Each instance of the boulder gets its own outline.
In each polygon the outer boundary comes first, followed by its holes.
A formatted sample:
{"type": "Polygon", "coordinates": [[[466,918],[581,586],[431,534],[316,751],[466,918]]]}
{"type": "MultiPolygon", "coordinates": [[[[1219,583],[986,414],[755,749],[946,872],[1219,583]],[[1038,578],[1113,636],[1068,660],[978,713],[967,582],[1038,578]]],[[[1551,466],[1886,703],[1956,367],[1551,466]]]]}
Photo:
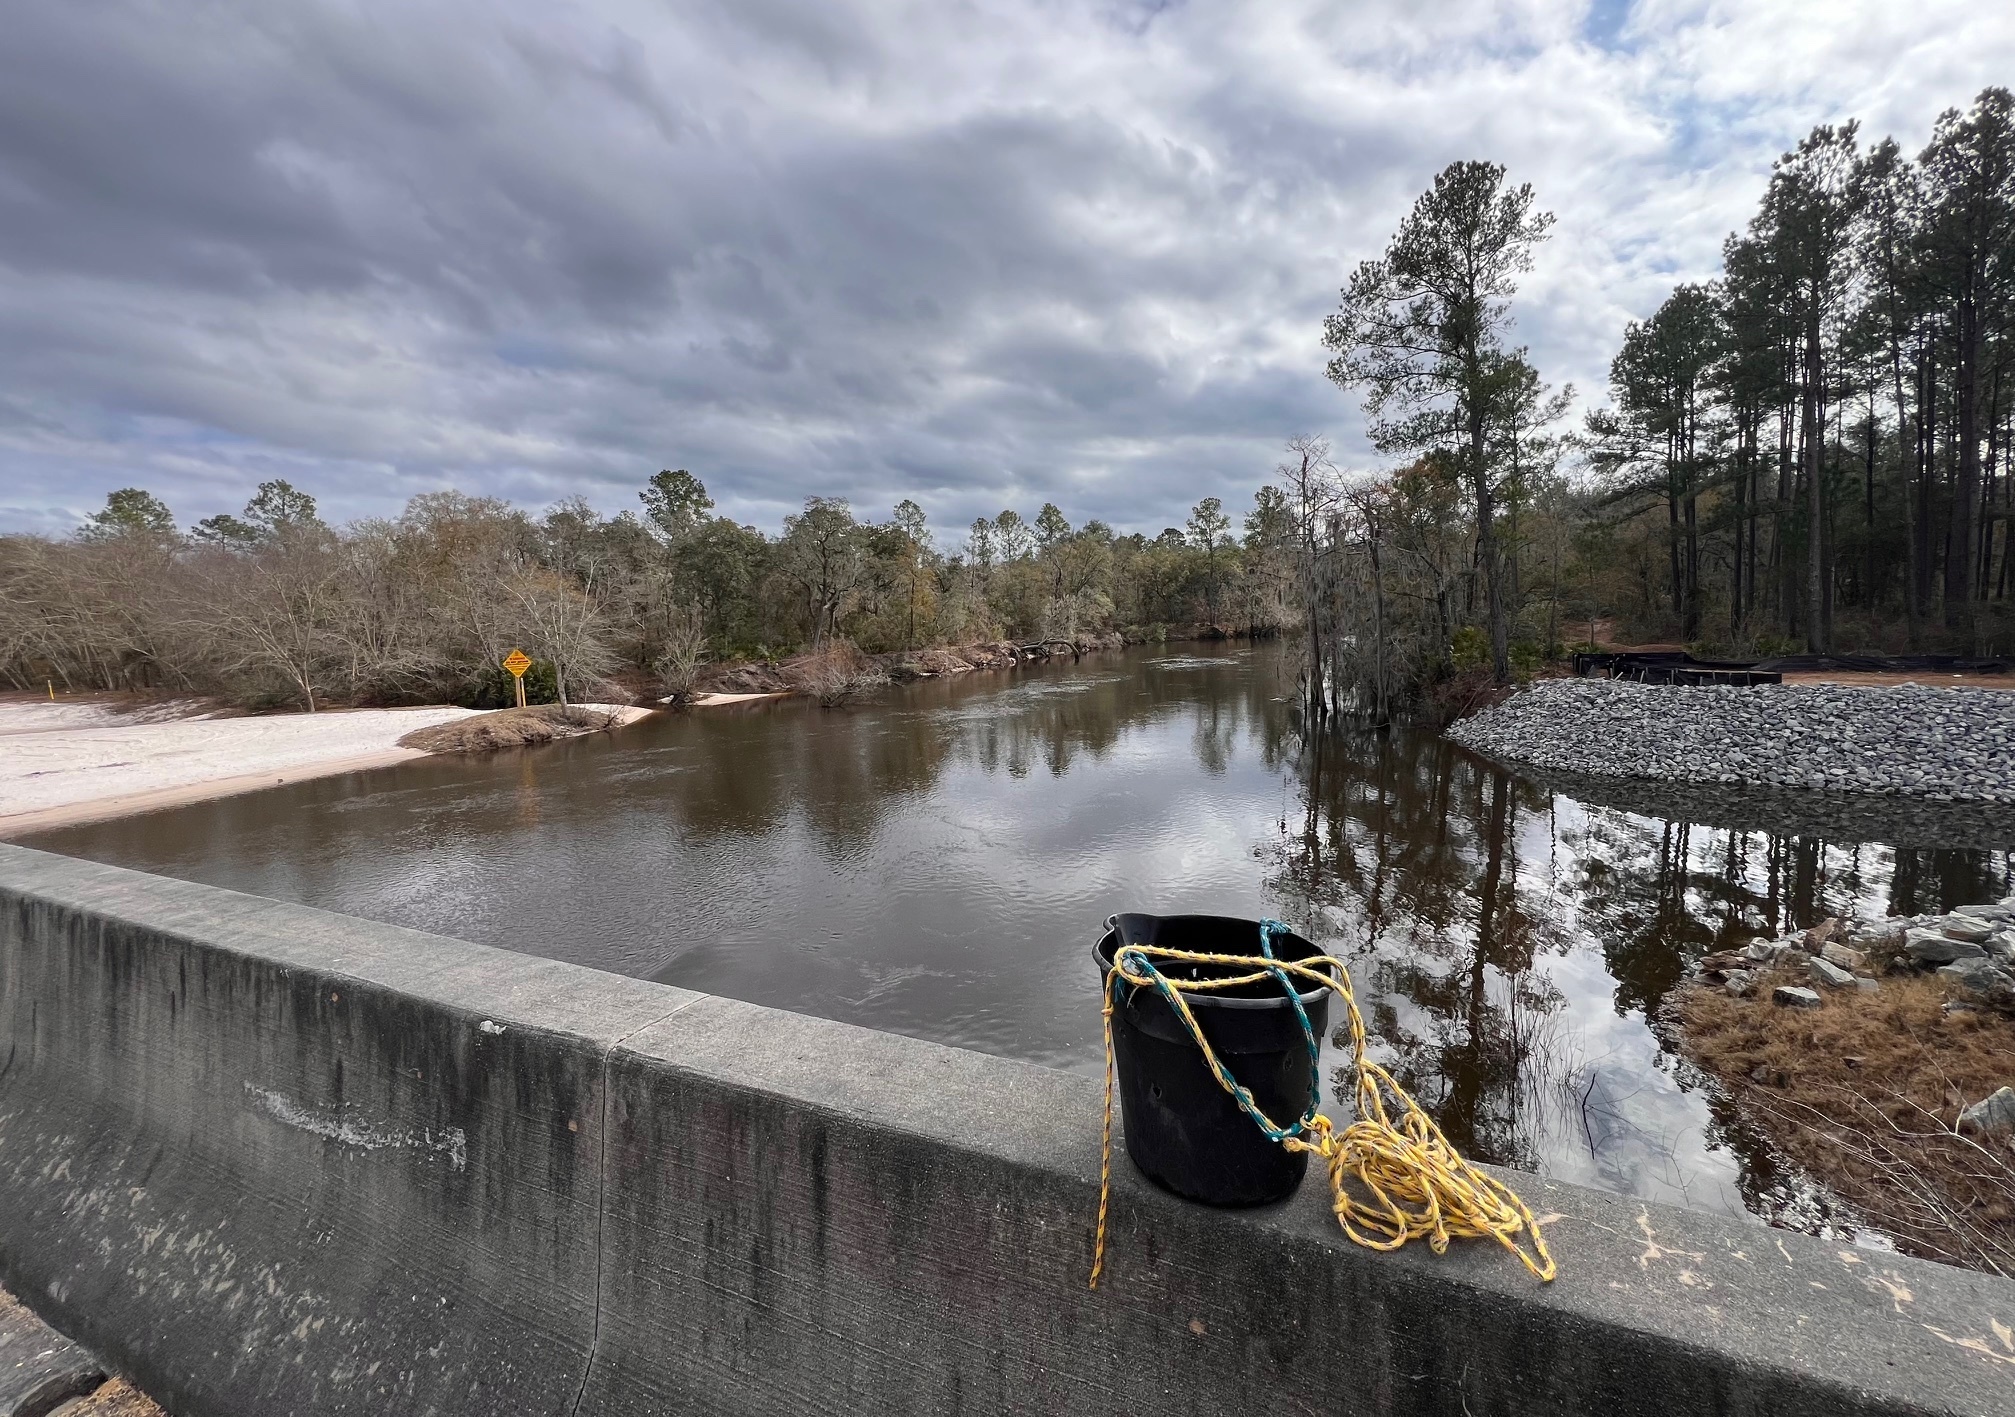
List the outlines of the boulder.
{"type": "Polygon", "coordinates": [[[1978,944],[1989,938],[1995,931],[1994,926],[1986,921],[1955,915],[1944,917],[1939,923],[1938,929],[1948,938],[1959,941],[1978,944]]]}
{"type": "Polygon", "coordinates": [[[1771,997],[1773,1004],[1782,1007],[1805,1008],[1817,1008],[1822,1006],[1822,1000],[1819,994],[1808,988],[1792,986],[1778,986],[1773,989],[1771,997]]]}
{"type": "Polygon", "coordinates": [[[1813,983],[1832,989],[1854,988],[1854,974],[1822,958],[1815,957],[1809,961],[1808,971],[1813,983]]]}
{"type": "Polygon", "coordinates": [[[2015,1000],[2015,978],[1990,961],[1983,959],[1963,959],[1938,969],[1937,973],[1977,996],[1996,1002],[2015,1000]]]}
{"type": "Polygon", "coordinates": [[[1838,918],[1827,918],[1804,932],[1802,939],[1803,948],[1809,953],[1817,954],[1824,944],[1844,937],[1847,928],[1844,921],[1838,918]]]}
{"type": "Polygon", "coordinates": [[[1907,922],[1900,918],[1877,922],[1852,930],[1847,937],[1846,943],[1854,948],[1867,951],[1883,948],[1895,948],[1901,945],[1908,926],[1907,922]]]}
{"type": "Polygon", "coordinates": [[[1733,997],[1750,997],[1756,990],[1756,976],[1753,971],[1731,970],[1725,974],[1724,988],[1733,997]]]}
{"type": "Polygon", "coordinates": [[[2015,960],[2015,930],[2004,930],[1991,937],[1982,946],[1988,956],[2004,961],[2015,960]]]}
{"type": "Polygon", "coordinates": [[[1903,951],[1920,964],[1945,965],[1961,959],[1984,957],[1985,951],[1979,944],[1957,940],[1938,931],[1914,928],[1907,932],[1903,951]]]}
{"type": "Polygon", "coordinates": [[[1841,969],[1851,971],[1865,967],[1867,961],[1865,953],[1842,944],[1830,942],[1821,948],[1820,958],[1841,969]]]}
{"type": "Polygon", "coordinates": [[[1977,904],[1957,907],[1951,914],[2001,924],[2015,923],[2015,907],[1998,904],[1977,904]]]}
{"type": "Polygon", "coordinates": [[[2003,1086],[1987,1097],[1965,1108],[1958,1116],[1959,1129],[1991,1137],[2005,1136],[2015,1134],[2015,1088],[2003,1086]]]}

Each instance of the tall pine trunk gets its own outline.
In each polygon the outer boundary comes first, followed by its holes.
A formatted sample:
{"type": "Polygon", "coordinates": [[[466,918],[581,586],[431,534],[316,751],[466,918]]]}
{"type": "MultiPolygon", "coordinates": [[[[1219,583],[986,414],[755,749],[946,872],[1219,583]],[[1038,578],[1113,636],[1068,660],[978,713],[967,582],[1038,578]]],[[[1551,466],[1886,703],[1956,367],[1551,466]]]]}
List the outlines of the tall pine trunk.
{"type": "MultiPolygon", "coordinates": [[[[1485,583],[1486,611],[1494,680],[1500,684],[1509,682],[1508,638],[1498,545],[1494,525],[1495,507],[1488,469],[1483,400],[1480,394],[1472,394],[1468,411],[1469,433],[1469,456],[1477,519],[1477,551],[1485,583]]],[[[1480,370],[1481,358],[1472,353],[1471,360],[1480,370]]],[[[1471,382],[1473,388],[1481,386],[1481,375],[1471,382]]]]}
{"type": "Polygon", "coordinates": [[[1806,645],[1809,653],[1830,653],[1832,646],[1832,589],[1828,551],[1826,494],[1823,470],[1824,455],[1823,396],[1820,384],[1822,373],[1818,292],[1814,291],[1806,325],[1803,388],[1803,447],[1808,508],[1806,645]]]}
{"type": "Polygon", "coordinates": [[[1980,479],[1978,400],[1979,321],[1971,291],[1962,294],[1956,313],[1955,404],[1955,435],[1958,442],[1948,536],[1948,550],[1944,575],[1944,617],[1947,630],[1965,629],[1969,620],[1975,570],[1975,548],[1980,479]]]}

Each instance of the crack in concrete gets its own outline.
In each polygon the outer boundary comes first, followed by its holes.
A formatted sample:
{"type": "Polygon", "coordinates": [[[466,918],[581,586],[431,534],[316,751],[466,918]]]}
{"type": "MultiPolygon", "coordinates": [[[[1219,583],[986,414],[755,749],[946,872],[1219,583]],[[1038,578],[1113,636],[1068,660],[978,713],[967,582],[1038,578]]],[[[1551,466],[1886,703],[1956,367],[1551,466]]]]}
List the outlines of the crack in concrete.
{"type": "Polygon", "coordinates": [[[578,1417],[599,1351],[599,1335],[602,1310],[602,1282],[604,1265],[603,1232],[608,1184],[607,1141],[611,1117],[611,1062],[614,1052],[640,1033],[665,1021],[706,996],[695,996],[624,1034],[605,1048],[601,1057],[602,1081],[601,1117],[599,1122],[595,1237],[594,1242],[595,1286],[589,1348],[580,1383],[573,1400],[567,1410],[567,1417],[578,1417]]]}

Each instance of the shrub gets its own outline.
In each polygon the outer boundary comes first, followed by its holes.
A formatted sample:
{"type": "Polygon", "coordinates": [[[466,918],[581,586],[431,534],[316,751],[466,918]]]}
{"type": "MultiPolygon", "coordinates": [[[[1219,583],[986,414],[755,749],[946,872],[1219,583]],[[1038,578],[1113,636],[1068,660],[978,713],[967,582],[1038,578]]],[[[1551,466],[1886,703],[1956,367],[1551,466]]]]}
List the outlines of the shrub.
{"type": "MultiPolygon", "coordinates": [[[[475,683],[453,698],[452,702],[462,707],[489,710],[515,707],[517,702],[512,676],[498,664],[489,664],[475,683]]],[[[523,676],[527,705],[549,704],[558,702],[557,680],[554,668],[550,661],[536,660],[523,676]]]]}
{"type": "Polygon", "coordinates": [[[1488,638],[1482,629],[1475,626],[1464,626],[1457,629],[1452,636],[1450,651],[1450,660],[1453,668],[1459,671],[1490,667],[1490,648],[1488,638]]]}

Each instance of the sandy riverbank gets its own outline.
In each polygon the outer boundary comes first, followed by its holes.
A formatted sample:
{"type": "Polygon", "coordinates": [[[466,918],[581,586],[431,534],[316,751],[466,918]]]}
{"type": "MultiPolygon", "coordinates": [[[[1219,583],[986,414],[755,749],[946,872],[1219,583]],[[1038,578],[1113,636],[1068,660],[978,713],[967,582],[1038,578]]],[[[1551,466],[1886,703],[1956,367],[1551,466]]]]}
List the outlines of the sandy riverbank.
{"type": "Polygon", "coordinates": [[[445,706],[258,716],[143,718],[104,703],[17,703],[0,703],[0,837],[151,810],[320,776],[392,765],[426,755],[396,746],[398,738],[415,729],[471,715],[471,710],[445,706]]]}
{"type": "MultiPolygon", "coordinates": [[[[325,776],[385,767],[429,755],[397,744],[400,738],[417,730],[473,717],[476,711],[449,706],[324,711],[316,714],[212,717],[195,705],[156,705],[135,713],[109,701],[0,701],[0,838],[123,816],[325,776]]],[[[623,724],[645,716],[647,710],[615,705],[590,705],[623,724]]]]}
{"type": "Polygon", "coordinates": [[[705,693],[698,695],[689,701],[689,707],[715,707],[791,696],[786,691],[769,692],[721,693],[705,693]]]}

